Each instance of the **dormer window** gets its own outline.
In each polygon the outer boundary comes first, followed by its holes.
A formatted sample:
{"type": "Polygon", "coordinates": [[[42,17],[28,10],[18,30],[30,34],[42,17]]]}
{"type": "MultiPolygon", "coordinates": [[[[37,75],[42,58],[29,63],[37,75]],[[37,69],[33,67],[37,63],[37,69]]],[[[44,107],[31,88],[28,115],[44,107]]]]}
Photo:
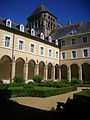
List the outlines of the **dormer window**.
{"type": "Polygon", "coordinates": [[[71,35],[77,32],[78,31],[74,28],[73,28],[70,33],[70,35],[71,35]]]}
{"type": "Polygon", "coordinates": [[[52,42],[52,39],[50,35],[48,38],[49,43],[50,42],[52,42]]]}
{"type": "Polygon", "coordinates": [[[56,44],[57,45],[58,45],[58,41],[57,38],[55,42],[56,44]]]}
{"type": "Polygon", "coordinates": [[[7,27],[11,27],[12,21],[9,19],[6,20],[6,25],[7,27]]]}
{"type": "Polygon", "coordinates": [[[44,34],[42,32],[40,35],[40,39],[43,39],[44,41],[44,34]]]}
{"type": "Polygon", "coordinates": [[[23,32],[24,32],[24,25],[22,23],[20,26],[20,31],[23,32]]]}
{"type": "Polygon", "coordinates": [[[31,29],[31,35],[34,36],[35,36],[35,30],[33,29],[31,29]]]}

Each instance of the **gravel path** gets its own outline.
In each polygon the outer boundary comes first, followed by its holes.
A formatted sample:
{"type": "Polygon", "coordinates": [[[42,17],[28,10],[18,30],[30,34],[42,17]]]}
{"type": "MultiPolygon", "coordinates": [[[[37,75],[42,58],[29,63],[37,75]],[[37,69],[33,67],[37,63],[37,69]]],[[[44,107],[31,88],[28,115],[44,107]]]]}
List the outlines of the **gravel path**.
{"type": "Polygon", "coordinates": [[[53,107],[56,109],[57,102],[64,102],[65,103],[66,102],[68,97],[70,97],[72,99],[73,98],[73,94],[78,92],[82,91],[82,88],[88,88],[86,87],[79,87],[78,86],[77,91],[75,91],[67,93],[60,95],[43,98],[33,97],[20,97],[10,98],[13,100],[19,103],[20,104],[21,104],[32,107],[41,109],[46,110],[51,110],[52,106],[53,107]]]}

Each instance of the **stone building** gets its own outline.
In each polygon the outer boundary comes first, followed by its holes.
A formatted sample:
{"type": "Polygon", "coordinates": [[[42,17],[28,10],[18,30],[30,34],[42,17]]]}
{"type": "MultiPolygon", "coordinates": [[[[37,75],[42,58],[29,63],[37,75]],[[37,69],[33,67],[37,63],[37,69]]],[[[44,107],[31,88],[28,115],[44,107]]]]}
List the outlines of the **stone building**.
{"type": "Polygon", "coordinates": [[[23,76],[26,82],[27,82],[32,79],[33,76],[37,75],[41,75],[43,78],[43,80],[65,80],[72,81],[70,80],[74,77],[78,78],[77,79],[90,81],[90,22],[89,22],[85,24],[80,23],[72,24],[71,25],[70,20],[68,26],[63,26],[59,25],[56,21],[56,17],[42,4],[40,4],[40,6],[33,12],[31,16],[27,18],[27,23],[26,27],[22,24],[16,24],[9,19],[4,19],[0,18],[0,78],[4,83],[8,83],[13,81],[14,76],[23,76]]]}

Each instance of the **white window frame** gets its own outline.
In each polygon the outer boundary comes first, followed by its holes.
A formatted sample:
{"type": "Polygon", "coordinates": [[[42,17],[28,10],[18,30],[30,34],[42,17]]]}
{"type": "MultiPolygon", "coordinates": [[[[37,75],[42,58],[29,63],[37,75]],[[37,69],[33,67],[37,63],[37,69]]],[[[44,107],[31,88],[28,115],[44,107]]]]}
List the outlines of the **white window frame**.
{"type": "Polygon", "coordinates": [[[72,38],[71,41],[71,45],[76,45],[77,44],[77,40],[74,38],[72,38]],[[75,39],[75,44],[72,44],[72,40],[75,39]]]}
{"type": "Polygon", "coordinates": [[[66,59],[66,51],[62,51],[61,54],[61,59],[64,60],[66,59]],[[65,58],[63,58],[62,53],[65,53],[65,58]]]}
{"type": "Polygon", "coordinates": [[[63,47],[67,46],[66,45],[66,40],[61,40],[61,46],[63,47]],[[65,41],[65,45],[64,46],[62,45],[62,41],[65,41]]]}
{"type": "Polygon", "coordinates": [[[77,50],[73,50],[71,52],[71,59],[72,59],[76,59],[77,57],[77,50]],[[74,58],[73,57],[72,52],[75,51],[76,53],[76,57],[74,58]]]}
{"type": "Polygon", "coordinates": [[[29,49],[31,54],[35,54],[36,50],[36,44],[32,42],[30,42],[30,46],[29,49]],[[31,52],[31,45],[34,45],[34,52],[31,52]]]}
{"type": "Polygon", "coordinates": [[[5,36],[4,41],[4,47],[6,48],[10,48],[11,39],[10,36],[5,36]],[[5,46],[6,38],[6,37],[10,38],[9,45],[10,46],[5,46]]]}
{"type": "Polygon", "coordinates": [[[83,58],[86,58],[89,57],[89,48],[83,48],[82,50],[83,58]],[[88,56],[86,57],[84,55],[84,50],[87,50],[88,54],[88,56]]]}
{"type": "Polygon", "coordinates": [[[40,56],[43,56],[45,55],[45,47],[41,45],[39,47],[39,52],[40,56]],[[43,55],[41,53],[41,47],[43,47],[43,55]]]}
{"type": "Polygon", "coordinates": [[[11,27],[12,23],[13,22],[9,19],[6,20],[6,25],[7,27],[11,27]],[[7,23],[10,22],[10,25],[7,23]]]}
{"type": "Polygon", "coordinates": [[[24,25],[22,24],[20,24],[20,31],[23,32],[24,32],[24,25]]]}
{"type": "Polygon", "coordinates": [[[51,58],[52,58],[52,49],[50,47],[48,50],[48,57],[51,58]],[[49,50],[51,50],[51,56],[49,56],[49,50]]]}
{"type": "Polygon", "coordinates": [[[42,32],[40,35],[40,39],[44,40],[44,34],[42,32]]]}
{"type": "Polygon", "coordinates": [[[55,59],[59,59],[59,51],[56,51],[55,54],[55,59]],[[56,53],[58,53],[58,58],[56,57],[56,53]]]}
{"type": "Polygon", "coordinates": [[[58,45],[58,39],[55,40],[56,45],[58,45]]]}
{"type": "Polygon", "coordinates": [[[48,38],[48,40],[51,44],[52,43],[52,39],[50,35],[48,38]]]}
{"type": "Polygon", "coordinates": [[[31,35],[34,36],[35,36],[35,31],[32,27],[31,31],[31,35]]]}
{"type": "Polygon", "coordinates": [[[23,39],[19,39],[18,42],[18,50],[20,51],[25,51],[25,41],[23,39]],[[23,49],[21,50],[19,48],[19,41],[22,41],[23,43],[23,49]]]}
{"type": "Polygon", "coordinates": [[[88,36],[86,35],[87,36],[82,36],[82,42],[83,44],[87,44],[88,42],[88,36]],[[87,42],[84,43],[83,41],[83,37],[87,37],[87,42]]]}

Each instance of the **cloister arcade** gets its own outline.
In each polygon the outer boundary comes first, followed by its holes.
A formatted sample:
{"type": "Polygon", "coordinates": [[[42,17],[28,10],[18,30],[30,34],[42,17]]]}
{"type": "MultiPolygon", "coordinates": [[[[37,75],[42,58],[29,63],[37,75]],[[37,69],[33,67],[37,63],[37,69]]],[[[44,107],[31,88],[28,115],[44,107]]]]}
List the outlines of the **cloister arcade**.
{"type": "Polygon", "coordinates": [[[68,80],[70,81],[73,77],[77,78],[81,80],[85,80],[89,81],[90,79],[90,63],[83,63],[80,65],[79,65],[75,63],[76,64],[71,64],[68,66],[64,64],[63,64],[59,66],[58,64],[52,65],[54,64],[50,62],[46,64],[45,61],[41,61],[37,63],[34,59],[33,61],[32,59],[27,62],[22,58],[17,58],[17,59],[12,61],[12,60],[9,56],[5,55],[1,57],[0,62],[0,79],[3,80],[9,80],[10,82],[10,78],[12,80],[15,75],[20,75],[24,77],[26,81],[29,80],[31,80],[33,76],[37,75],[41,75],[42,76],[44,80],[56,80],[54,79],[61,80],[68,80]]]}

